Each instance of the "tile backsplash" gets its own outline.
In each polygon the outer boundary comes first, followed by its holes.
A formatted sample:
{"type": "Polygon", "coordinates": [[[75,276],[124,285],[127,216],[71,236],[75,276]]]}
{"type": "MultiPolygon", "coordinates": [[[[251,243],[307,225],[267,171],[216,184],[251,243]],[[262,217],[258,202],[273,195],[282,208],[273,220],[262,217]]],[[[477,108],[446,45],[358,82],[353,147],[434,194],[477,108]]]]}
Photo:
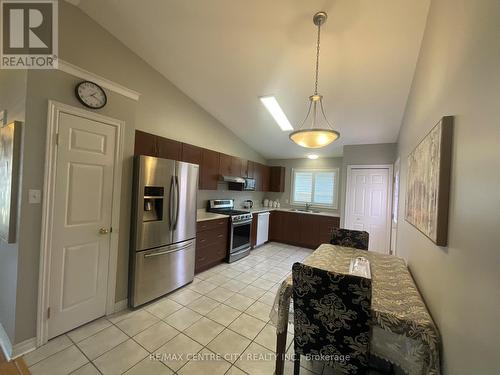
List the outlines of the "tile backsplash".
{"type": "Polygon", "coordinates": [[[197,205],[198,209],[207,207],[207,201],[211,199],[235,199],[235,208],[239,209],[243,208],[243,201],[250,199],[254,202],[254,207],[261,207],[264,198],[269,198],[270,194],[263,192],[241,191],[227,190],[227,183],[222,182],[218,184],[218,190],[198,190],[197,205]]]}

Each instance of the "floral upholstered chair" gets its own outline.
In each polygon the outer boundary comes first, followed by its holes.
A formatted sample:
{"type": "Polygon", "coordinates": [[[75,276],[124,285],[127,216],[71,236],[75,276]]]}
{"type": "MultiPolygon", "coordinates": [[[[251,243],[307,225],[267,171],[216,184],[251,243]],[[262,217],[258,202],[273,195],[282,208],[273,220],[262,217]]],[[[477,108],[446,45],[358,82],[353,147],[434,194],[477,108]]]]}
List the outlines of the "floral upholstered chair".
{"type": "Polygon", "coordinates": [[[330,243],[333,245],[337,245],[341,246],[350,247],[362,250],[368,250],[369,240],[369,233],[365,231],[349,230],[347,229],[333,228],[331,232],[331,238],[330,243]]]}
{"type": "Polygon", "coordinates": [[[295,354],[294,375],[298,375],[300,367],[300,355],[304,355],[313,360],[320,360],[339,374],[364,374],[368,372],[371,313],[371,280],[353,275],[343,275],[330,272],[295,262],[292,269],[293,285],[294,322],[294,346],[295,354]]]}

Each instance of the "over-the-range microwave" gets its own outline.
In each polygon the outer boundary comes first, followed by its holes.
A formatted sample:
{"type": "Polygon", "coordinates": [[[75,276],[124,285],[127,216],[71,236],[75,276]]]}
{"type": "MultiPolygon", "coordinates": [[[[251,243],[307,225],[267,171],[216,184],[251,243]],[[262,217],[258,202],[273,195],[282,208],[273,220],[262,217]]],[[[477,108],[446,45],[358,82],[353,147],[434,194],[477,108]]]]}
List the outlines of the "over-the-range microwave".
{"type": "Polygon", "coordinates": [[[255,179],[253,178],[238,177],[234,178],[224,176],[224,180],[228,182],[228,190],[247,191],[255,191],[255,179]]]}
{"type": "Polygon", "coordinates": [[[255,191],[255,179],[253,178],[244,178],[245,181],[243,185],[243,190],[248,191],[255,191]]]}

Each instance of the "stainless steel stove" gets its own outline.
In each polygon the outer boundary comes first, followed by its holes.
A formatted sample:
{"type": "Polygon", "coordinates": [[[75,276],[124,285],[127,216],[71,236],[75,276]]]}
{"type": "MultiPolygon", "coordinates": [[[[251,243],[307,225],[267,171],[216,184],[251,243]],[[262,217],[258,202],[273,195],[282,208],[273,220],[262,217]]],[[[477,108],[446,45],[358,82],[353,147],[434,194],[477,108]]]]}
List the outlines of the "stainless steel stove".
{"type": "Polygon", "coordinates": [[[253,214],[249,211],[235,210],[234,207],[234,200],[230,199],[226,199],[222,200],[209,200],[208,204],[207,211],[231,216],[230,217],[230,232],[228,262],[231,263],[249,255],[251,247],[250,240],[253,214]]]}

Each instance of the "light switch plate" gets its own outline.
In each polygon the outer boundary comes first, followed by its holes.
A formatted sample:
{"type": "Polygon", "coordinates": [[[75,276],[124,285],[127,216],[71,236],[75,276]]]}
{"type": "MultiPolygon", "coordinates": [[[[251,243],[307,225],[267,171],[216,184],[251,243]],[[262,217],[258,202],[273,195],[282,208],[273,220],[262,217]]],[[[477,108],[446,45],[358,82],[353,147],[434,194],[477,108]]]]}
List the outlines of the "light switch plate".
{"type": "Polygon", "coordinates": [[[40,190],[30,189],[29,192],[29,204],[40,204],[41,202],[41,192],[40,190]]]}

